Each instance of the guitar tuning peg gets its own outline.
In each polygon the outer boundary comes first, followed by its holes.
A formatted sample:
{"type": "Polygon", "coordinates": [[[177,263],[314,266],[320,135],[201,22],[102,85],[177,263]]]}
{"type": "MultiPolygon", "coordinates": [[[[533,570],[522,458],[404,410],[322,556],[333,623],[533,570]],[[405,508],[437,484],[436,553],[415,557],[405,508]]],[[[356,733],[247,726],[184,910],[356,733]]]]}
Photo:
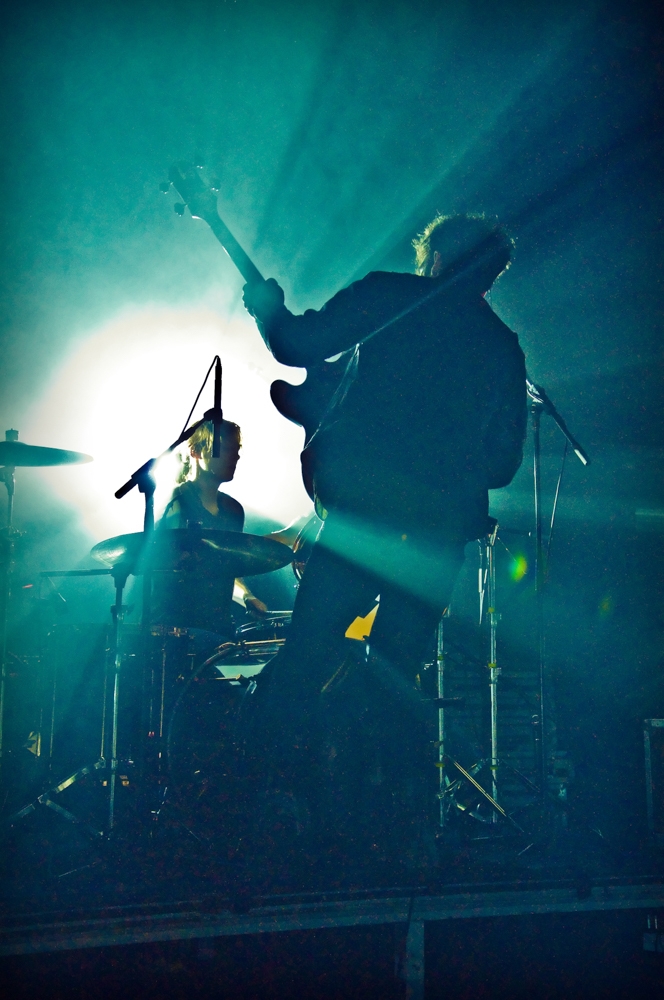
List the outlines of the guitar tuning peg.
{"type": "Polygon", "coordinates": [[[176,203],[174,206],[174,210],[177,215],[182,217],[184,214],[186,206],[182,203],[176,203]]]}
{"type": "Polygon", "coordinates": [[[163,193],[168,193],[171,185],[170,182],[164,182],[159,185],[159,190],[163,193]]]}

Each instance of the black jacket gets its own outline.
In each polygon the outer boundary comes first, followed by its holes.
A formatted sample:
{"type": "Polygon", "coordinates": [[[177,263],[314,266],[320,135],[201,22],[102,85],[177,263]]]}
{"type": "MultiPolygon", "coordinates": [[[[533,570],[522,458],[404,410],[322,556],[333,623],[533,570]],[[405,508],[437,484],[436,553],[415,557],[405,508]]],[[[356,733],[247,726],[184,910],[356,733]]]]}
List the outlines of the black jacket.
{"type": "Polygon", "coordinates": [[[309,366],[360,344],[341,392],[327,411],[313,441],[316,491],[325,507],[346,509],[403,527],[416,525],[468,540],[485,532],[489,489],[507,486],[521,463],[527,413],[524,357],[515,334],[500,320],[480,295],[446,280],[401,273],[374,272],[335,295],[320,311],[309,310],[296,317],[284,307],[258,326],[276,359],[288,365],[309,366]]]}

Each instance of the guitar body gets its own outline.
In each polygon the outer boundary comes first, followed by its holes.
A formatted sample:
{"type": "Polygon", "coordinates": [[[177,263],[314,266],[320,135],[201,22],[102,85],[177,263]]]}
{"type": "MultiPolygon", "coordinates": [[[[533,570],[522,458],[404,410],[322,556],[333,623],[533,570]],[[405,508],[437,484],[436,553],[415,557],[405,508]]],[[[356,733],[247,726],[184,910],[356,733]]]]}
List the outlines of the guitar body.
{"type": "Polygon", "coordinates": [[[330,400],[343,377],[348,359],[345,357],[336,362],[324,362],[308,367],[306,380],[299,385],[294,385],[283,380],[277,380],[272,383],[270,393],[272,401],[278,411],[287,419],[303,427],[305,431],[305,441],[308,443],[318,427],[327,409],[330,400]]]}
{"type": "Polygon", "coordinates": [[[345,356],[334,362],[323,362],[307,369],[307,376],[304,382],[299,385],[294,385],[283,380],[277,380],[271,384],[270,394],[273,404],[280,414],[290,421],[302,426],[305,432],[305,447],[301,455],[303,483],[308,494],[314,502],[314,469],[315,449],[309,446],[309,442],[319,426],[327,409],[328,405],[344,374],[348,360],[345,356]]]}

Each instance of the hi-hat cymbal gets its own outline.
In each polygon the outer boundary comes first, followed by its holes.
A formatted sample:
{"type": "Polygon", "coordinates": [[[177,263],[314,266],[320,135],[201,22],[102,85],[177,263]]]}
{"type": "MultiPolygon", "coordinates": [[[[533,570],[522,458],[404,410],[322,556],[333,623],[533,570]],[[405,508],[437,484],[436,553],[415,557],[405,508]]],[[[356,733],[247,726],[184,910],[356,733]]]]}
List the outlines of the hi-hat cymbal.
{"type": "MultiPolygon", "coordinates": [[[[189,556],[212,556],[220,568],[236,577],[258,575],[282,568],[292,561],[293,553],[289,547],[272,539],[247,533],[196,528],[180,529],[156,529],[152,539],[151,570],[187,569],[190,564],[189,556]]],[[[136,575],[143,572],[145,561],[144,553],[145,537],[142,532],[117,536],[103,541],[92,547],[91,555],[108,566],[128,566],[130,572],[136,575]]]]}
{"type": "Polygon", "coordinates": [[[35,467],[54,466],[66,464],[79,464],[91,462],[93,457],[82,453],[54,448],[29,445],[15,440],[0,441],[0,466],[35,467]]]}

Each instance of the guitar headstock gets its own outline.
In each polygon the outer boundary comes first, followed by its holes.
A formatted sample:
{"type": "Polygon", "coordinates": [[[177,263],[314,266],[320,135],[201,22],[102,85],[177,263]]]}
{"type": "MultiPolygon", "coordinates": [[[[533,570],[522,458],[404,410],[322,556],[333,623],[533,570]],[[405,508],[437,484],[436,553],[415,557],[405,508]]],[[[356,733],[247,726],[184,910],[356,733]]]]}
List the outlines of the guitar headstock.
{"type": "MultiPolygon", "coordinates": [[[[181,198],[185,205],[189,207],[192,217],[202,219],[210,225],[218,219],[217,206],[217,195],[214,187],[206,185],[198,169],[191,164],[180,162],[172,165],[169,171],[169,180],[181,198]]],[[[179,214],[183,214],[183,207],[175,205],[175,209],[179,214]]]]}
{"type": "Polygon", "coordinates": [[[189,207],[192,217],[201,219],[207,223],[246,281],[254,283],[263,282],[263,277],[218,214],[216,193],[219,187],[218,180],[206,185],[200,170],[192,165],[180,162],[173,165],[169,172],[169,183],[161,184],[161,191],[168,192],[171,183],[182,199],[184,204],[175,204],[174,209],[180,215],[184,214],[185,206],[189,207]]]}

